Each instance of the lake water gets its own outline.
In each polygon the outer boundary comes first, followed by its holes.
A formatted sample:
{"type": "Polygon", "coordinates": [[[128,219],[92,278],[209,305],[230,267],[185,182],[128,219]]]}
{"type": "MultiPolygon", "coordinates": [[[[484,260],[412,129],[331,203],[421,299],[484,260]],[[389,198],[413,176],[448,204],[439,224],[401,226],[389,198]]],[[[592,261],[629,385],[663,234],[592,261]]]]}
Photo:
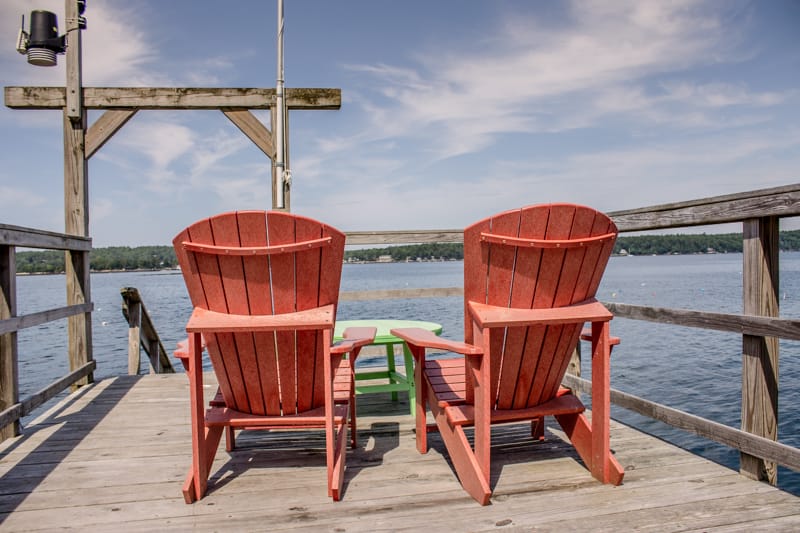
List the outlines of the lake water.
{"type": "MultiPolygon", "coordinates": [[[[612,358],[612,387],[731,426],[740,427],[741,371],[741,335],[621,319],[612,321],[612,333],[622,339],[612,358]]],[[[741,253],[696,256],[612,257],[598,294],[600,300],[632,304],[738,313],[742,309],[741,253]]],[[[97,379],[127,373],[127,325],[121,313],[120,287],[137,286],[166,348],[171,351],[177,341],[185,337],[184,327],[191,310],[181,274],[172,271],[92,274],[92,298],[95,303],[93,335],[97,379]]],[[[428,287],[458,287],[463,283],[461,262],[436,263],[345,264],[343,271],[342,291],[428,287]]],[[[65,319],[19,332],[21,398],[25,397],[67,373],[65,319]]],[[[443,337],[463,340],[463,322],[461,297],[340,303],[338,319],[384,318],[415,319],[439,322],[444,326],[443,337]]],[[[780,341],[779,441],[800,448],[800,345],[797,341],[780,341]]],[[[738,468],[738,452],[620,408],[612,408],[612,417],[731,467],[738,468]]],[[[18,278],[18,314],[25,314],[66,304],[64,276],[22,276],[18,278]]],[[[800,253],[783,253],[780,257],[781,283],[781,317],[800,318],[800,253]]],[[[779,468],[779,486],[800,495],[800,473],[779,468]]],[[[585,375],[590,365],[584,362],[585,375]]]]}

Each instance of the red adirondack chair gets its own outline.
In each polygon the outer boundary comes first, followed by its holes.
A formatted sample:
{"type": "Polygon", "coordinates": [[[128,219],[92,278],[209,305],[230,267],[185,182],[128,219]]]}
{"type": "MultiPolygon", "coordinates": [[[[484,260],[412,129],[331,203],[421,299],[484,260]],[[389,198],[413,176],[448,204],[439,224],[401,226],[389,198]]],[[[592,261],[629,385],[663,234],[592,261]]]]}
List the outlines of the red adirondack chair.
{"type": "Polygon", "coordinates": [[[592,475],[604,483],[621,484],[624,471],[609,450],[609,361],[612,341],[609,334],[610,312],[594,297],[618,233],[615,225],[606,215],[586,207],[564,204],[530,206],[498,214],[466,228],[464,236],[465,342],[452,342],[419,329],[394,329],[393,334],[406,340],[415,358],[417,447],[422,454],[427,452],[427,431],[439,430],[462,486],[477,501],[485,506],[491,497],[490,474],[491,424],[532,420],[535,428],[544,416],[554,415],[592,475]],[[560,384],[585,322],[591,322],[592,360],[592,423],[583,416],[584,404],[560,384]],[[453,359],[425,360],[425,347],[443,349],[465,356],[453,359]],[[474,425],[474,447],[470,445],[463,428],[474,425]],[[437,425],[426,426],[426,405],[430,408],[437,425]]]}
{"type": "Polygon", "coordinates": [[[356,446],[356,432],[353,364],[361,347],[373,341],[375,328],[353,328],[345,333],[345,340],[332,344],[345,238],[341,232],[314,220],[282,212],[244,211],[221,214],[196,222],[177,235],[173,243],[194,310],[187,324],[188,342],[182,349],[190,381],[193,462],[182,491],[188,504],[204,496],[223,428],[229,432],[228,448],[233,448],[233,429],[325,429],[329,496],[339,501],[343,481],[348,414],[350,418],[351,446],[356,446]],[[202,351],[207,350],[220,388],[217,396],[204,411],[202,351]]]}

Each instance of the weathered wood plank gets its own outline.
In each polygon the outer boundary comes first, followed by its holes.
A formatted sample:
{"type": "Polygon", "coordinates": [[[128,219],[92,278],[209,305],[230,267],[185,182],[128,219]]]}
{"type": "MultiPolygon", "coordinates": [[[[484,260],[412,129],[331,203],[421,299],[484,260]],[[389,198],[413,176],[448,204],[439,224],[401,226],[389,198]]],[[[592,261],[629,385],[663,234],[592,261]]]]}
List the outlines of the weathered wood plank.
{"type": "Polygon", "coordinates": [[[422,298],[433,297],[439,298],[444,297],[463,297],[463,288],[457,287],[449,288],[433,288],[411,289],[394,289],[363,291],[354,291],[342,292],[339,297],[340,301],[351,301],[372,300],[395,299],[422,298]]]}
{"type": "Polygon", "coordinates": [[[67,46],[66,55],[66,104],[64,110],[68,119],[74,122],[80,122],[85,120],[82,105],[82,33],[80,29],[78,7],[77,2],[66,2],[65,8],[66,42],[67,46]]]}
{"type": "Polygon", "coordinates": [[[63,250],[90,251],[92,247],[91,238],[75,235],[71,235],[17,226],[0,224],[0,243],[13,246],[34,248],[63,250]]]}
{"type": "Polygon", "coordinates": [[[742,315],[657,307],[642,306],[612,302],[603,302],[606,307],[617,317],[683,326],[730,332],[741,334],[759,336],[771,336],[793,340],[800,340],[800,320],[746,315],[742,315]]]}
{"type": "MultiPolygon", "coordinates": [[[[778,338],[746,334],[743,338],[741,420],[741,430],[773,440],[777,440],[778,412],[778,379],[779,347],[778,338]]],[[[777,217],[746,220],[743,224],[743,310],[744,314],[774,317],[779,316],[779,265],[778,261],[779,239],[779,221],[777,217]]],[[[766,480],[772,484],[777,484],[777,472],[776,465],[755,454],[742,450],[740,461],[740,472],[757,480],[766,480]]]]}
{"type": "Polygon", "coordinates": [[[275,157],[275,149],[272,134],[249,110],[222,109],[222,111],[228,119],[232,121],[259,149],[273,161],[275,157]]]}
{"type": "Polygon", "coordinates": [[[786,217],[800,215],[800,183],[786,186],[707,198],[677,203],[666,204],[608,213],[621,232],[646,230],[737,222],[750,218],[775,217],[786,217]]]}
{"type": "MultiPolygon", "coordinates": [[[[194,529],[256,530],[267,524],[273,529],[372,531],[379,530],[554,530],[585,529],[595,522],[602,529],[669,530],[669,517],[695,519],[712,529],[747,520],[748,500],[761,525],[790,524],[800,513],[797,497],[747,479],[726,468],[613,422],[611,440],[619,460],[629,469],[623,486],[611,488],[594,481],[563,439],[563,433],[549,426],[545,442],[532,441],[529,424],[499,427],[493,438],[495,495],[490,507],[479,506],[464,493],[445,457],[440,437],[431,433],[431,451],[424,456],[415,450],[413,426],[406,402],[392,402],[388,394],[359,397],[360,447],[348,453],[344,500],[333,503],[325,491],[324,435],[320,432],[251,432],[239,435],[237,452],[219,452],[212,468],[212,490],[200,503],[185,505],[179,490],[190,461],[187,379],[182,375],[120,376],[82,389],[25,429],[31,433],[0,449],[0,521],[4,530],[49,530],[61,528],[179,531],[194,529]]],[[[213,379],[209,379],[208,396],[214,393],[213,379]]]]}
{"type": "Polygon", "coordinates": [[[88,159],[98,150],[123,126],[133,117],[137,110],[119,110],[109,109],[104,112],[89,128],[86,134],[86,152],[85,157],[88,159]]]}
{"type": "Polygon", "coordinates": [[[416,231],[357,231],[345,232],[347,238],[346,245],[386,244],[440,243],[454,243],[463,242],[463,230],[418,230],[416,231]]]}
{"type": "MultiPolygon", "coordinates": [[[[89,237],[88,169],[85,154],[85,132],[87,120],[87,111],[83,109],[79,120],[73,120],[65,107],[63,115],[64,155],[64,200],[65,234],[89,237]]],[[[91,302],[89,252],[67,250],[65,254],[66,305],[79,305],[91,302]]],[[[81,368],[92,359],[92,341],[91,312],[68,317],[68,356],[71,372],[81,368]]],[[[78,385],[85,385],[94,379],[90,372],[78,385]]]]}
{"type": "Polygon", "coordinates": [[[61,319],[93,311],[94,306],[92,302],[67,306],[0,320],[0,335],[17,331],[61,319]]]}
{"type": "Polygon", "coordinates": [[[0,427],[4,427],[12,422],[17,420],[29,414],[36,408],[57,395],[71,385],[83,380],[93,372],[96,367],[96,362],[92,360],[61,378],[20,402],[11,406],[0,413],[0,427]]]}
{"type": "MultiPolygon", "coordinates": [[[[18,346],[16,330],[4,332],[0,329],[0,411],[5,410],[14,405],[18,402],[19,385],[18,372],[18,346]]],[[[0,245],[0,327],[8,320],[13,320],[17,313],[16,298],[16,258],[15,247],[6,245],[0,245]]],[[[18,435],[20,429],[19,422],[16,420],[8,424],[0,424],[0,441],[18,435]]]]}
{"type": "MultiPolygon", "coordinates": [[[[709,439],[742,451],[756,457],[769,460],[795,470],[800,470],[800,450],[764,437],[743,431],[694,415],[614,389],[611,389],[611,400],[613,404],[619,406],[709,439]]],[[[591,382],[566,374],[564,381],[565,385],[583,393],[591,393],[591,382]]]]}
{"type": "MultiPolygon", "coordinates": [[[[224,108],[267,109],[275,105],[275,88],[202,88],[140,87],[83,87],[83,108],[88,109],[214,109],[224,108]]],[[[14,109],[62,109],[66,104],[65,87],[5,87],[5,105],[14,109]]],[[[325,109],[334,110],[341,108],[341,89],[325,88],[286,88],[285,92],[288,109],[325,109]]]]}

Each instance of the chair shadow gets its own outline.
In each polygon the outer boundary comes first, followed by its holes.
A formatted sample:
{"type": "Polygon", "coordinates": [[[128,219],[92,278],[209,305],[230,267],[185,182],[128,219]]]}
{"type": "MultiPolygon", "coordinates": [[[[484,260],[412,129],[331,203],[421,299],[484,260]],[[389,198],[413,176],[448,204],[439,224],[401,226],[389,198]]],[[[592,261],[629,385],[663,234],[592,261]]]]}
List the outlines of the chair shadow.
{"type": "MultiPolygon", "coordinates": [[[[311,468],[319,470],[319,485],[324,487],[326,483],[326,465],[325,432],[320,430],[296,430],[292,431],[272,430],[246,430],[236,433],[236,448],[230,452],[226,452],[221,448],[217,455],[228,453],[229,459],[209,477],[208,494],[215,493],[247,471],[259,469],[280,471],[293,468],[311,468]]],[[[383,463],[385,454],[399,446],[400,428],[398,422],[373,422],[368,429],[358,428],[358,446],[354,449],[350,448],[348,442],[342,497],[346,496],[348,483],[365,469],[378,466],[383,463]]]]}
{"type": "Polygon", "coordinates": [[[32,493],[93,430],[117,405],[128,392],[134,387],[141,376],[119,376],[98,381],[93,384],[82,387],[59,402],[55,407],[36,418],[33,424],[22,430],[22,434],[4,448],[0,457],[7,456],[38,434],[56,426],[60,426],[46,438],[33,450],[0,477],[0,524],[32,493]],[[107,386],[83,406],[80,410],[66,414],[77,403],[102,383],[107,386]]]}
{"type": "MultiPolygon", "coordinates": [[[[492,426],[491,465],[490,488],[494,491],[505,468],[518,464],[535,464],[557,459],[572,459],[584,469],[586,475],[585,484],[590,485],[598,483],[594,478],[570,442],[553,429],[560,430],[556,422],[552,421],[555,426],[552,430],[550,424],[546,427],[544,441],[532,438],[530,423],[513,423],[492,426]]],[[[430,432],[428,436],[428,446],[444,457],[456,479],[457,475],[448,451],[438,432],[430,432]]],[[[473,432],[470,427],[466,431],[469,442],[474,445],[473,432]]],[[[565,479],[564,482],[571,486],[575,486],[575,479],[565,479]]]]}

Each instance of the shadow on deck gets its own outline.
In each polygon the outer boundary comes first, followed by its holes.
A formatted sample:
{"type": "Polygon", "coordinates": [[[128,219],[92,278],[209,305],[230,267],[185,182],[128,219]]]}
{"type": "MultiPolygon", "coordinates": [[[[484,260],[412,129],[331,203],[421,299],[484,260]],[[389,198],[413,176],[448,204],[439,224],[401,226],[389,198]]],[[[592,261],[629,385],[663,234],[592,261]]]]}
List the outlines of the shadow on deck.
{"type": "Polygon", "coordinates": [[[481,507],[463,492],[448,463],[442,441],[432,433],[427,456],[415,452],[413,425],[406,401],[391,402],[388,394],[359,395],[359,447],[348,454],[344,498],[336,504],[326,496],[324,434],[309,432],[251,432],[240,435],[234,454],[218,453],[206,498],[192,505],[184,504],[180,489],[190,461],[188,385],[183,375],[151,375],[106,379],[65,399],[26,428],[24,435],[0,445],[0,531],[28,531],[61,529],[104,530],[113,527],[123,530],[288,530],[297,529],[348,531],[412,530],[441,531],[554,530],[577,529],[597,531],[653,529],[657,531],[787,529],[800,528],[800,498],[740,476],[736,472],[617,423],[612,424],[611,445],[627,472],[622,487],[604,486],[591,477],[553,423],[549,423],[545,442],[532,442],[528,424],[502,427],[493,433],[493,482],[495,490],[491,506],[481,507]]]}

